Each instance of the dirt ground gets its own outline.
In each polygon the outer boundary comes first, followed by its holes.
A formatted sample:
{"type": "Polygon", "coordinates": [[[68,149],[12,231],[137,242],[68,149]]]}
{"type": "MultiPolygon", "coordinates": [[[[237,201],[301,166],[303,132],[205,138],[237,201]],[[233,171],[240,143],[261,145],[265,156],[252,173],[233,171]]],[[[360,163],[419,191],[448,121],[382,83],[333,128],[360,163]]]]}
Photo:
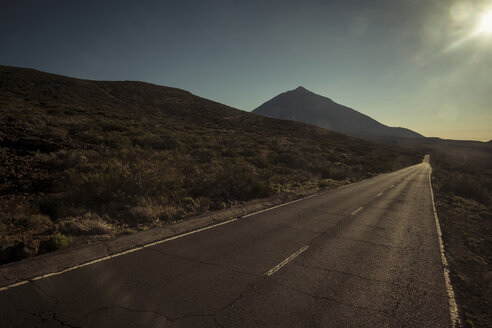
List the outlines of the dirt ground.
{"type": "MultiPolygon", "coordinates": [[[[446,254],[450,267],[450,273],[464,327],[492,327],[492,219],[491,209],[476,201],[447,193],[438,187],[436,194],[436,205],[442,230],[446,254]]],[[[433,180],[433,184],[440,184],[439,178],[433,180]]]]}

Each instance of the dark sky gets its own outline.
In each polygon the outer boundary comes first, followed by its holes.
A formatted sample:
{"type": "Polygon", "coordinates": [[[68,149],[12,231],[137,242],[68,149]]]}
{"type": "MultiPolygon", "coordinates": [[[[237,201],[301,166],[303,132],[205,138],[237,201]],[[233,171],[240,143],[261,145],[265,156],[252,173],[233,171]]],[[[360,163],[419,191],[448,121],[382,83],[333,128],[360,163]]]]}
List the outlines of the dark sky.
{"type": "Polygon", "coordinates": [[[426,135],[449,138],[487,140],[492,138],[492,33],[476,32],[482,16],[492,5],[492,1],[415,0],[331,1],[310,0],[250,1],[148,1],[0,0],[0,64],[25,67],[81,78],[112,80],[138,80],[185,89],[198,95],[249,111],[279,93],[295,88],[300,85],[360,111],[388,125],[408,127],[426,135]]]}

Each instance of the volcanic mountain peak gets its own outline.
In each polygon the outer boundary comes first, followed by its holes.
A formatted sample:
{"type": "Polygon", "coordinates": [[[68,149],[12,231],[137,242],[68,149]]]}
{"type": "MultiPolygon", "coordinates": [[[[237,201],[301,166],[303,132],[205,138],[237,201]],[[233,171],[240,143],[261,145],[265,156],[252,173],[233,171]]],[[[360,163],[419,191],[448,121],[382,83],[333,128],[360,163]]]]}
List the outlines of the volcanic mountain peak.
{"type": "Polygon", "coordinates": [[[403,137],[420,138],[423,136],[411,130],[403,128],[397,128],[389,127],[357,111],[339,104],[326,97],[314,93],[301,86],[293,90],[282,93],[261,105],[252,112],[263,116],[296,121],[315,125],[348,135],[370,139],[374,137],[403,137]]]}
{"type": "Polygon", "coordinates": [[[298,92],[306,92],[313,93],[302,86],[299,86],[295,89],[291,91],[298,92]]]}

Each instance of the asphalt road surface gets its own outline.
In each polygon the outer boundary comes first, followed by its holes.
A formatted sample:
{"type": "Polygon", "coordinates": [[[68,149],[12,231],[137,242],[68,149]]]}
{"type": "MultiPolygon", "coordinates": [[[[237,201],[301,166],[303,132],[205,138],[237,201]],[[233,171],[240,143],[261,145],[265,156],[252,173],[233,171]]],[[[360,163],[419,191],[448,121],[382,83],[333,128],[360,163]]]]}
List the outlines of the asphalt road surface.
{"type": "Polygon", "coordinates": [[[430,166],[425,158],[423,163],[259,213],[243,217],[225,224],[68,272],[0,291],[0,327],[315,327],[451,327],[451,320],[429,185],[430,166]]]}

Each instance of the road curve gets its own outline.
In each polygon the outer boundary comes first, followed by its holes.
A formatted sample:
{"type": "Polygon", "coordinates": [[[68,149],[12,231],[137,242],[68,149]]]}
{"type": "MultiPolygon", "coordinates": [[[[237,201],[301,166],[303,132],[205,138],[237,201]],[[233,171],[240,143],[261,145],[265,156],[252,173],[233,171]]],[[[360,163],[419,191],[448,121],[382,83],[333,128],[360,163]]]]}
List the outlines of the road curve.
{"type": "Polygon", "coordinates": [[[243,218],[235,221],[71,271],[0,291],[0,327],[350,327],[451,327],[451,320],[429,185],[430,166],[426,157],[423,163],[243,218]]]}

